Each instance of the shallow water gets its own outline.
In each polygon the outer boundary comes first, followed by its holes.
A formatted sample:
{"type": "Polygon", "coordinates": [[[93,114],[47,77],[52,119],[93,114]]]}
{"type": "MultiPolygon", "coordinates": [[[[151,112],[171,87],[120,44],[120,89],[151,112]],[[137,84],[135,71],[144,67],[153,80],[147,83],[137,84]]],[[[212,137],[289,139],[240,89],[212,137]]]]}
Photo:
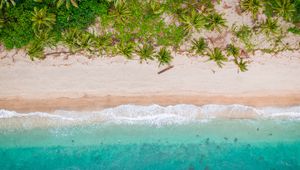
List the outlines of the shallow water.
{"type": "Polygon", "coordinates": [[[44,113],[36,113],[24,114],[0,110],[0,169],[152,169],[264,169],[300,169],[300,122],[297,118],[300,114],[299,107],[287,108],[267,108],[259,109],[240,106],[213,106],[204,106],[200,107],[185,105],[167,107],[156,106],[122,106],[104,111],[89,113],[80,113],[61,111],[50,114],[44,113]],[[260,116],[254,119],[230,119],[218,116],[217,112],[238,113],[253,112],[260,116]]]}

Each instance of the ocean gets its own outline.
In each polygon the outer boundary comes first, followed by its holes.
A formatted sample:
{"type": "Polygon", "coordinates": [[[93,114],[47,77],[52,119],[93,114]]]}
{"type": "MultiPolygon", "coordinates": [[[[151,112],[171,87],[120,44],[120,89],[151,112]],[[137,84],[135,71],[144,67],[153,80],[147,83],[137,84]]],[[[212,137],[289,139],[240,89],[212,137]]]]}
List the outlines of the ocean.
{"type": "Polygon", "coordinates": [[[29,113],[19,113],[14,111],[0,110],[0,170],[13,169],[29,170],[36,169],[94,169],[155,170],[196,170],[200,169],[207,170],[221,169],[226,170],[236,169],[245,170],[271,170],[300,169],[300,106],[282,108],[276,107],[269,107],[257,108],[240,105],[206,105],[202,106],[186,105],[164,106],[154,105],[147,106],[127,105],[123,105],[99,111],[82,112],[58,110],[52,113],[37,112],[29,113]]]}

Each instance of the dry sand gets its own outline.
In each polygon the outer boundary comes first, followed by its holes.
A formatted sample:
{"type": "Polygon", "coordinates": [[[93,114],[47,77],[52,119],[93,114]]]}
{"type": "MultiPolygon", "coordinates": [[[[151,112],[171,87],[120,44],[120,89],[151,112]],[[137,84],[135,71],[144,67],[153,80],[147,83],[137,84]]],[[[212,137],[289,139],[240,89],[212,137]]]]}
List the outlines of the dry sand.
{"type": "Polygon", "coordinates": [[[88,59],[83,56],[70,56],[67,61],[62,57],[49,57],[45,60],[32,62],[24,56],[18,55],[3,58],[0,62],[0,108],[19,111],[51,111],[59,109],[74,110],[87,110],[100,109],[127,103],[147,105],[152,103],[167,105],[186,103],[199,105],[211,103],[222,104],[242,104],[256,106],[287,106],[300,104],[300,52],[285,52],[274,56],[258,53],[254,56],[247,72],[238,74],[236,66],[228,62],[223,69],[218,68],[214,62],[205,62],[206,59],[197,57],[191,58],[177,54],[173,62],[174,68],[158,76],[157,72],[162,69],[154,62],[140,64],[139,61],[127,61],[121,57],[88,59]]]}

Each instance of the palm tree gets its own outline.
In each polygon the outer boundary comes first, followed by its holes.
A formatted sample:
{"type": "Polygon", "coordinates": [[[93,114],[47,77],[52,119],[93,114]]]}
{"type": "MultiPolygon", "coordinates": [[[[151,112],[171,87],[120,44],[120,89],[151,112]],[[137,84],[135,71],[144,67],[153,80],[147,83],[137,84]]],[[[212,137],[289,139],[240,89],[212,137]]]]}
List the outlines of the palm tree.
{"type": "Polygon", "coordinates": [[[240,49],[239,48],[234,46],[233,44],[229,44],[229,46],[228,44],[226,48],[227,54],[227,56],[233,56],[234,58],[239,57],[240,51],[240,49]]]}
{"type": "Polygon", "coordinates": [[[277,15],[282,16],[285,20],[290,21],[291,21],[296,11],[295,4],[290,1],[292,0],[271,0],[273,1],[269,1],[267,5],[271,8],[273,13],[277,15]]]}
{"type": "Polygon", "coordinates": [[[279,33],[280,29],[279,25],[278,24],[278,20],[276,19],[268,18],[262,23],[261,23],[260,27],[261,31],[259,31],[265,33],[265,35],[270,36],[272,34],[278,35],[277,34],[279,33]]]}
{"type": "Polygon", "coordinates": [[[171,62],[173,58],[171,55],[171,53],[165,48],[167,47],[162,47],[164,48],[161,48],[159,52],[155,55],[155,59],[156,57],[159,63],[159,66],[164,65],[169,65],[171,62]]]}
{"type": "Polygon", "coordinates": [[[162,13],[163,13],[164,9],[163,7],[159,2],[155,1],[150,1],[150,8],[152,13],[158,15],[162,13]]]}
{"type": "Polygon", "coordinates": [[[154,51],[154,47],[152,45],[148,44],[144,44],[143,46],[139,46],[136,52],[140,57],[141,62],[144,61],[151,60],[155,59],[153,57],[154,51]]]}
{"type": "Polygon", "coordinates": [[[250,27],[246,25],[241,25],[243,26],[237,27],[235,24],[232,28],[232,30],[235,36],[244,42],[250,41],[248,40],[250,39],[252,35],[252,31],[250,27]]]}
{"type": "Polygon", "coordinates": [[[42,33],[43,32],[47,32],[52,29],[52,27],[55,23],[56,22],[56,18],[55,14],[49,13],[47,13],[47,7],[40,9],[39,10],[35,7],[33,12],[32,13],[32,17],[31,19],[33,23],[33,28],[35,32],[36,35],[38,35],[42,33]]]}
{"type": "Polygon", "coordinates": [[[225,64],[222,62],[227,62],[228,60],[223,54],[220,48],[215,48],[212,50],[210,50],[209,54],[208,52],[209,60],[211,60],[215,61],[218,66],[222,68],[222,66],[225,64]]]}
{"type": "Polygon", "coordinates": [[[0,0],[0,9],[3,9],[4,7],[8,8],[12,5],[15,6],[16,4],[14,0],[0,0]]]}
{"type": "Polygon", "coordinates": [[[205,25],[205,21],[204,17],[194,10],[189,14],[183,14],[180,18],[184,29],[186,34],[188,34],[195,30],[197,31],[205,25]]]}
{"type": "Polygon", "coordinates": [[[129,43],[121,42],[117,45],[117,51],[118,53],[123,55],[124,56],[128,59],[132,59],[133,58],[134,46],[133,44],[128,42],[129,43]]]}
{"type": "Polygon", "coordinates": [[[193,46],[192,44],[192,50],[196,52],[196,54],[198,54],[203,55],[205,51],[208,47],[208,45],[204,38],[202,37],[198,39],[199,40],[193,39],[192,42],[193,46]]]}
{"type": "Polygon", "coordinates": [[[55,41],[54,37],[50,37],[49,34],[45,33],[42,33],[40,36],[36,37],[35,38],[35,39],[31,41],[27,47],[27,53],[32,61],[35,59],[44,59],[45,57],[44,52],[44,48],[47,47],[51,47],[55,45],[55,41]]]}
{"type": "Polygon", "coordinates": [[[95,36],[88,32],[83,31],[76,29],[72,29],[65,31],[63,34],[63,41],[69,48],[72,52],[75,52],[80,50],[84,50],[91,53],[94,52],[97,47],[97,41],[95,36]]]}
{"type": "Polygon", "coordinates": [[[243,59],[238,57],[237,56],[234,60],[234,62],[238,67],[241,72],[244,72],[248,70],[247,68],[248,66],[248,62],[247,61],[243,61],[243,59]]]}
{"type": "Polygon", "coordinates": [[[257,14],[258,16],[259,11],[262,6],[261,1],[263,0],[243,0],[240,2],[240,6],[242,10],[252,14],[252,17],[255,21],[257,18],[257,14]]]}
{"type": "Polygon", "coordinates": [[[110,12],[110,14],[113,18],[115,20],[120,23],[125,23],[127,22],[129,17],[131,16],[131,12],[128,7],[126,3],[124,2],[116,4],[115,4],[113,8],[110,12]]]}
{"type": "Polygon", "coordinates": [[[61,7],[64,3],[65,4],[67,9],[68,9],[72,6],[71,5],[77,8],[78,8],[78,5],[77,0],[54,0],[55,3],[56,1],[57,8],[61,7]]]}
{"type": "Polygon", "coordinates": [[[76,39],[78,39],[80,32],[78,29],[71,29],[69,30],[68,30],[62,33],[62,40],[64,44],[66,44],[71,51],[78,50],[80,48],[78,44],[77,43],[76,39]]]}
{"type": "Polygon", "coordinates": [[[212,31],[216,29],[216,30],[220,32],[222,27],[226,27],[226,20],[221,16],[223,15],[214,12],[212,13],[210,13],[206,18],[206,22],[207,22],[205,26],[206,26],[206,28],[212,31]]]}

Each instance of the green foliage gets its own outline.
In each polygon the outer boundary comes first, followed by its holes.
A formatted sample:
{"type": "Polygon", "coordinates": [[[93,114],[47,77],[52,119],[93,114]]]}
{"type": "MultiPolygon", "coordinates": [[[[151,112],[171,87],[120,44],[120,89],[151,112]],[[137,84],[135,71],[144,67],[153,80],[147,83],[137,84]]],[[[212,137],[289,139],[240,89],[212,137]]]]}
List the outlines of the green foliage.
{"type": "Polygon", "coordinates": [[[1,29],[4,25],[4,19],[0,18],[0,27],[1,29]]]}
{"type": "Polygon", "coordinates": [[[296,11],[294,14],[293,21],[295,23],[299,23],[300,21],[300,0],[294,0],[294,3],[296,11]]]}
{"type": "Polygon", "coordinates": [[[248,66],[248,62],[243,60],[243,59],[239,57],[235,57],[234,62],[238,67],[241,72],[244,72],[248,70],[247,68],[248,66]]]}
{"type": "Polygon", "coordinates": [[[300,28],[296,27],[292,27],[288,29],[288,31],[297,35],[300,35],[300,28]]]}
{"type": "Polygon", "coordinates": [[[67,9],[70,9],[71,5],[77,8],[78,8],[78,4],[76,0],[54,0],[56,3],[58,8],[62,6],[64,3],[67,9]]]}
{"type": "Polygon", "coordinates": [[[193,10],[190,14],[183,14],[180,19],[183,27],[186,33],[187,34],[188,34],[196,30],[197,31],[205,25],[205,20],[204,16],[203,16],[197,12],[193,10]]]}
{"type": "Polygon", "coordinates": [[[70,29],[63,33],[63,37],[62,42],[68,46],[68,47],[72,52],[81,51],[83,50],[90,53],[94,52],[97,47],[97,42],[95,36],[88,32],[76,29],[70,29]]]}
{"type": "Polygon", "coordinates": [[[270,15],[272,16],[277,15],[282,17],[287,21],[291,21],[293,18],[295,14],[296,10],[295,5],[292,1],[293,0],[270,0],[266,1],[266,10],[269,16],[270,15]]]}
{"type": "Polygon", "coordinates": [[[240,5],[241,9],[244,11],[252,14],[252,17],[255,21],[257,18],[257,16],[261,7],[262,7],[262,3],[261,5],[262,0],[241,0],[240,5]]]}
{"type": "Polygon", "coordinates": [[[117,5],[116,3],[112,9],[111,8],[109,15],[110,13],[110,17],[115,19],[116,21],[117,22],[122,24],[126,23],[131,15],[131,12],[127,6],[127,4],[125,3],[117,3],[117,5]]]}
{"type": "Polygon", "coordinates": [[[204,38],[200,37],[202,38],[197,39],[199,40],[194,39],[192,42],[193,46],[192,47],[192,51],[193,51],[197,54],[203,55],[205,51],[208,47],[208,45],[204,38]]]}
{"type": "Polygon", "coordinates": [[[161,48],[159,52],[155,55],[155,57],[158,61],[159,62],[159,66],[165,65],[169,65],[171,62],[173,58],[170,52],[164,47],[162,48],[161,48]]]}
{"type": "Polygon", "coordinates": [[[36,35],[38,35],[42,33],[43,32],[47,32],[51,30],[56,21],[56,16],[54,14],[50,13],[47,12],[47,8],[45,7],[43,8],[38,10],[37,8],[34,8],[34,11],[32,13],[32,17],[31,19],[33,23],[33,29],[36,35]]]}
{"type": "Polygon", "coordinates": [[[246,25],[241,25],[243,26],[238,27],[234,25],[232,29],[232,30],[235,35],[236,36],[243,41],[247,41],[251,38],[252,34],[252,31],[250,27],[246,25]]]}
{"type": "Polygon", "coordinates": [[[221,14],[215,13],[210,13],[206,18],[206,22],[205,27],[210,30],[212,30],[210,31],[216,30],[220,32],[222,27],[226,27],[226,20],[224,19],[223,18],[221,14]]]}
{"type": "Polygon", "coordinates": [[[65,6],[61,6],[58,10],[53,0],[45,0],[41,2],[36,2],[33,0],[19,0],[14,8],[10,8],[4,11],[0,12],[0,17],[3,21],[2,27],[0,33],[0,42],[4,44],[6,48],[10,49],[15,47],[20,48],[26,46],[30,42],[34,40],[36,35],[35,36],[34,28],[39,31],[38,27],[48,28],[48,25],[52,27],[52,29],[48,30],[49,34],[54,35],[57,43],[57,41],[61,40],[61,35],[64,30],[72,28],[80,29],[84,29],[91,24],[98,15],[107,13],[107,4],[99,0],[80,0],[80,8],[70,8],[68,11],[65,6]],[[44,22],[47,21],[47,24],[43,25],[36,24],[34,27],[31,20],[33,16],[35,6],[38,9],[44,9],[45,5],[47,8],[47,17],[49,17],[49,14],[56,16],[56,20],[55,24],[46,20],[40,20],[44,22]]]}
{"type": "Polygon", "coordinates": [[[3,43],[7,49],[18,48],[20,48],[26,46],[30,41],[34,39],[35,35],[32,28],[32,23],[31,18],[32,16],[31,11],[25,10],[24,7],[17,6],[13,8],[11,8],[6,12],[5,13],[3,17],[3,27],[1,28],[0,35],[0,39],[1,43],[3,43]]]}
{"type": "Polygon", "coordinates": [[[27,53],[32,61],[35,59],[44,59],[45,57],[44,52],[44,48],[46,47],[50,47],[54,46],[55,42],[54,38],[45,33],[43,34],[42,34],[38,37],[31,41],[27,47],[27,53]]]}
{"type": "Polygon", "coordinates": [[[236,58],[237,57],[239,57],[240,53],[240,49],[239,48],[234,46],[233,44],[229,44],[229,46],[228,44],[226,48],[227,56],[232,56],[236,58]]]}
{"type": "Polygon", "coordinates": [[[250,40],[252,36],[253,35],[252,30],[249,26],[245,25],[243,25],[239,27],[238,27],[235,25],[233,25],[232,30],[233,34],[242,42],[244,43],[248,51],[251,51],[253,49],[253,45],[250,40]]]}
{"type": "Polygon", "coordinates": [[[126,57],[128,59],[132,59],[133,57],[134,48],[134,44],[133,44],[129,42],[120,42],[117,46],[117,52],[122,55],[126,57]]]}
{"type": "Polygon", "coordinates": [[[144,61],[151,60],[155,59],[153,58],[154,54],[154,47],[152,45],[148,44],[144,44],[143,46],[139,46],[136,52],[140,57],[141,62],[144,61]]]}
{"type": "Polygon", "coordinates": [[[228,60],[223,54],[221,49],[219,48],[214,48],[213,50],[209,50],[208,57],[209,55],[209,60],[215,61],[217,65],[218,65],[221,69],[224,64],[223,62],[227,62],[228,60]]]}
{"type": "Polygon", "coordinates": [[[6,7],[6,8],[10,8],[11,6],[15,6],[16,5],[15,0],[0,0],[0,9],[2,9],[6,7]]]}
{"type": "Polygon", "coordinates": [[[159,15],[163,13],[164,9],[159,2],[155,1],[150,1],[150,9],[152,10],[150,10],[152,14],[157,15],[159,15]]]}
{"type": "Polygon", "coordinates": [[[278,35],[280,32],[280,28],[278,24],[278,20],[276,19],[268,18],[263,22],[261,23],[260,28],[260,32],[262,32],[267,36],[269,37],[271,34],[278,35]]]}

